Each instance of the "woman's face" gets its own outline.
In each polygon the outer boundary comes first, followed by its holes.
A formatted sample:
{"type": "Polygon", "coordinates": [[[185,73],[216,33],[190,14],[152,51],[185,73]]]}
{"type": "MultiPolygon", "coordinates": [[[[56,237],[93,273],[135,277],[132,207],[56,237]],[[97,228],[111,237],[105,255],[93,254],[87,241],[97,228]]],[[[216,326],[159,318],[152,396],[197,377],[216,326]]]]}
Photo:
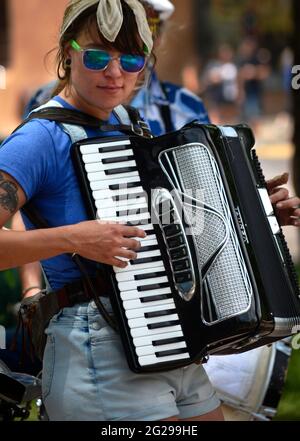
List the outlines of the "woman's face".
{"type": "MultiPolygon", "coordinates": [[[[122,103],[126,102],[134,89],[140,73],[128,73],[123,71],[120,66],[118,59],[111,60],[105,70],[101,71],[95,71],[87,69],[83,64],[82,57],[82,52],[78,52],[70,47],[67,51],[68,58],[71,58],[71,84],[70,93],[67,97],[69,102],[81,110],[106,120],[113,108],[122,103]]],[[[89,48],[96,48],[106,50],[102,42],[99,38],[96,28],[91,33],[83,32],[76,38],[77,43],[84,49],[89,48]]],[[[115,50],[107,50],[112,57],[117,57],[122,54],[115,50]]]]}

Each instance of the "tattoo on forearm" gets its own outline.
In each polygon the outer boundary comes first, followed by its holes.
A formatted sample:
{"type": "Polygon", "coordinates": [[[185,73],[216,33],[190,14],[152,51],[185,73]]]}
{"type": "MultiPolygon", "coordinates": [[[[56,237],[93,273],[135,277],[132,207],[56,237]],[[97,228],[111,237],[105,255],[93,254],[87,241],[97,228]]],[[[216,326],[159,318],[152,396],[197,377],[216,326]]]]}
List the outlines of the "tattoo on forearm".
{"type": "Polygon", "coordinates": [[[18,200],[17,187],[14,183],[6,179],[0,171],[0,206],[6,210],[13,214],[17,209],[18,205],[18,200]]]}

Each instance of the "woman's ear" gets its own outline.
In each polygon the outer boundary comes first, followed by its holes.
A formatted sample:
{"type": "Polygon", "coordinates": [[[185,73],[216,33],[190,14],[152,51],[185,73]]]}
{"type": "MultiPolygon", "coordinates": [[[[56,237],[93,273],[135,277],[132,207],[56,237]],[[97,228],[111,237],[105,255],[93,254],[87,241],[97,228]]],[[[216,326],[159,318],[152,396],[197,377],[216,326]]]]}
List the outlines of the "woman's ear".
{"type": "Polygon", "coordinates": [[[69,43],[67,43],[64,49],[65,60],[66,59],[71,59],[72,57],[72,52],[71,48],[72,49],[69,43]]]}

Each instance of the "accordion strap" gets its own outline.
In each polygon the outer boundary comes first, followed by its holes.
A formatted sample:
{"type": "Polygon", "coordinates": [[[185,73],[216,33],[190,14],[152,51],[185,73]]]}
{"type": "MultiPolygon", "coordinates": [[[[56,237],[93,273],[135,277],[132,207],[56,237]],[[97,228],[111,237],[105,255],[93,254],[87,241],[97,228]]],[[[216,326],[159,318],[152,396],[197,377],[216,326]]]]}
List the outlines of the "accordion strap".
{"type": "MultiPolygon", "coordinates": [[[[59,123],[63,126],[74,125],[72,126],[90,127],[98,129],[105,132],[119,131],[126,134],[133,134],[149,138],[152,136],[149,128],[146,122],[142,121],[137,110],[129,106],[119,106],[113,111],[120,124],[109,124],[106,122],[80,111],[76,111],[57,106],[55,101],[51,99],[50,106],[42,106],[29,114],[27,118],[14,131],[14,132],[19,129],[28,122],[33,119],[45,119],[59,123]]],[[[82,136],[82,138],[87,136],[82,136]]]]}

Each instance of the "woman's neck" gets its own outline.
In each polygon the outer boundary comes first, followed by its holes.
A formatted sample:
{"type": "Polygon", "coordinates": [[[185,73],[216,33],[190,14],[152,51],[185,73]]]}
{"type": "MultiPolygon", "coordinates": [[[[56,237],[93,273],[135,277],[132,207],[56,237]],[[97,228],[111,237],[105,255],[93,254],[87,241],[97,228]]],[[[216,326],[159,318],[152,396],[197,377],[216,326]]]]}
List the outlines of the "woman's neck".
{"type": "Polygon", "coordinates": [[[66,102],[80,111],[86,113],[99,119],[104,121],[108,120],[111,113],[113,109],[107,110],[101,109],[94,106],[90,104],[82,97],[76,92],[73,89],[68,91],[64,88],[59,94],[60,97],[66,101],[66,102]]]}

